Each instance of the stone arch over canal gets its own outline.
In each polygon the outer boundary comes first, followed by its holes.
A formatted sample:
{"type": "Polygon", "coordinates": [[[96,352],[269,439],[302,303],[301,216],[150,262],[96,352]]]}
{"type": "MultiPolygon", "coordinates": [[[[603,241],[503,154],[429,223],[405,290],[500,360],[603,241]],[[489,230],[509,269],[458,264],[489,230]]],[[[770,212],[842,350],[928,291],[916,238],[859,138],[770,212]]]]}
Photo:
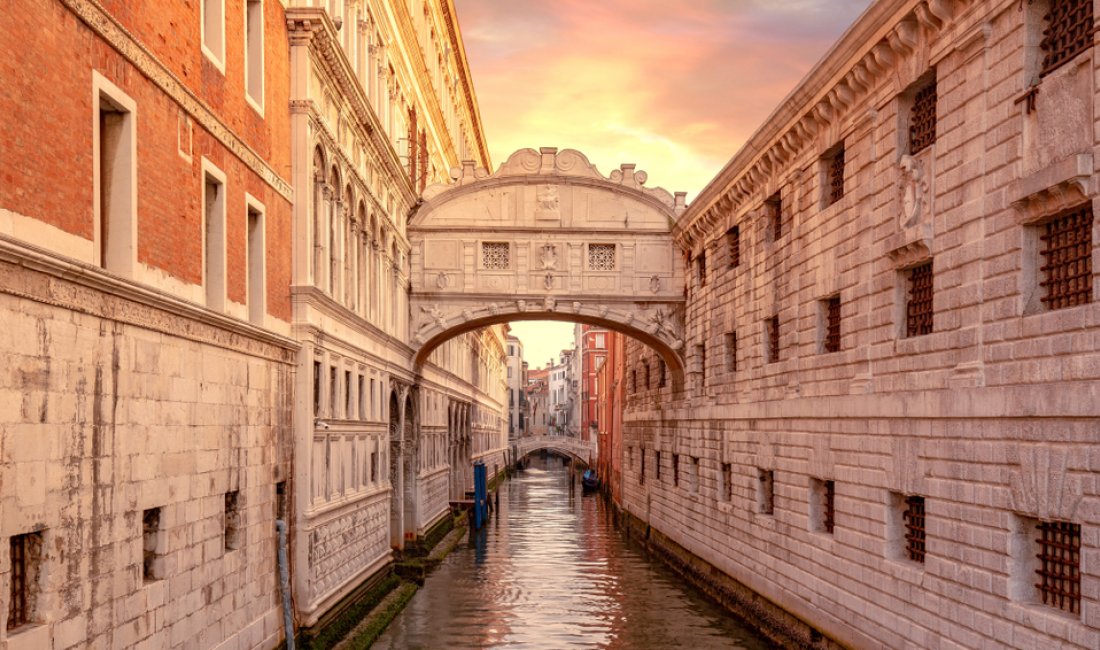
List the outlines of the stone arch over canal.
{"type": "Polygon", "coordinates": [[[423,364],[434,349],[457,334],[494,324],[525,320],[559,320],[601,326],[620,331],[652,347],[664,361],[675,383],[684,379],[684,265],[670,230],[684,207],[684,193],[674,195],[661,188],[646,188],[646,174],[626,163],[606,177],[578,150],[519,149],[494,174],[468,163],[453,173],[454,184],[429,187],[410,221],[412,340],[417,365],[423,364]]]}

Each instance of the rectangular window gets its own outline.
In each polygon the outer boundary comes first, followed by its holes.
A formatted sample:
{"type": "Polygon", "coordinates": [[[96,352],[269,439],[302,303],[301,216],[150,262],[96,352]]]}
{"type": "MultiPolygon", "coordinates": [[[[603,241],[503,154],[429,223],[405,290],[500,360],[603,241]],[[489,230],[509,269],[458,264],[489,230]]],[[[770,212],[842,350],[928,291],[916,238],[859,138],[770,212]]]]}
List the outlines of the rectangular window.
{"type": "Polygon", "coordinates": [[[696,257],[696,264],[697,282],[700,287],[705,287],[707,282],[707,275],[706,252],[705,250],[699,253],[696,257]]]}
{"type": "Polygon", "coordinates": [[[739,230],[739,226],[734,226],[726,232],[725,236],[730,268],[740,266],[741,256],[739,230]]]}
{"type": "Polygon", "coordinates": [[[43,536],[41,532],[33,532],[10,537],[10,578],[9,607],[6,629],[10,631],[34,622],[39,591],[39,581],[42,557],[43,536]]]}
{"type": "Polygon", "coordinates": [[[937,84],[933,72],[931,81],[916,91],[909,113],[908,136],[908,150],[911,155],[915,155],[935,143],[936,139],[937,113],[937,84]]]}
{"type": "Polygon", "coordinates": [[[482,242],[482,254],[483,268],[487,270],[508,270],[510,267],[510,245],[506,242],[482,242]]]}
{"type": "Polygon", "coordinates": [[[644,485],[645,481],[646,473],[646,452],[644,446],[642,449],[641,447],[640,458],[639,485],[644,485]]]}
{"type": "Polygon", "coordinates": [[[200,0],[201,14],[201,40],[203,53],[213,62],[218,69],[224,72],[225,25],[224,0],[200,0]]]}
{"type": "Polygon", "coordinates": [[[265,233],[263,212],[255,205],[249,204],[247,208],[247,253],[248,275],[248,304],[249,320],[254,324],[263,325],[266,311],[265,263],[266,259],[265,248],[265,233]]]}
{"type": "Polygon", "coordinates": [[[726,368],[727,372],[737,372],[737,337],[736,332],[730,332],[725,334],[726,358],[726,368]]]}
{"type": "Polygon", "coordinates": [[[377,481],[378,465],[378,453],[376,450],[372,450],[370,457],[370,481],[373,483],[377,481]]]}
{"type": "Polygon", "coordinates": [[[844,179],[845,169],[845,149],[842,143],[826,154],[823,159],[824,169],[824,207],[830,206],[840,201],[845,193],[844,179]]]}
{"type": "Polygon", "coordinates": [[[666,386],[666,365],[663,359],[658,359],[658,387],[662,388],[666,386]]]}
{"type": "Polygon", "coordinates": [[[822,350],[826,353],[838,352],[841,348],[841,304],[839,295],[835,295],[821,302],[822,322],[822,350]]]}
{"type": "Polygon", "coordinates": [[[692,494],[697,494],[699,490],[699,479],[700,459],[697,457],[691,457],[691,473],[689,477],[689,489],[692,494]]]}
{"type": "Polygon", "coordinates": [[[765,321],[765,334],[766,338],[765,359],[766,363],[774,363],[779,361],[780,356],[779,333],[779,320],[778,316],[773,316],[765,321]]]}
{"type": "Polygon", "coordinates": [[[674,487],[678,487],[680,483],[680,465],[679,461],[680,455],[673,453],[672,456],[673,482],[674,487]]]}
{"type": "Polygon", "coordinates": [[[831,480],[822,480],[814,478],[811,482],[810,499],[810,513],[813,530],[833,535],[835,518],[835,483],[831,480]]]}
{"type": "Polygon", "coordinates": [[[352,387],[353,389],[352,375],[351,371],[345,371],[344,376],[344,386],[343,384],[345,398],[344,402],[346,410],[344,415],[346,419],[351,419],[353,414],[354,407],[354,403],[352,400],[352,387]]]}
{"type": "Polygon", "coordinates": [[[594,344],[596,348],[601,349],[606,348],[606,343],[605,334],[601,333],[597,333],[595,336],[595,342],[594,344]]]}
{"type": "Polygon", "coordinates": [[[1040,235],[1043,279],[1040,283],[1044,290],[1042,301],[1050,309],[1058,309],[1092,302],[1092,242],[1093,210],[1090,202],[1062,214],[1047,222],[1043,227],[1040,235]]]}
{"type": "Polygon", "coordinates": [[[732,463],[721,463],[721,470],[720,498],[726,502],[731,502],[733,494],[733,486],[732,463]]]}
{"type": "Polygon", "coordinates": [[[771,515],[774,514],[774,471],[770,470],[758,469],[757,496],[757,508],[759,513],[771,515]]]}
{"type": "Polygon", "coordinates": [[[1044,27],[1041,49],[1044,53],[1041,76],[1049,74],[1091,47],[1094,39],[1093,29],[1094,23],[1094,0],[1050,0],[1049,11],[1044,17],[1044,27]]]}
{"type": "Polygon", "coordinates": [[[330,366],[329,379],[329,390],[331,395],[330,404],[331,409],[329,415],[332,418],[336,418],[338,414],[339,395],[338,374],[336,366],[330,366]]]}
{"type": "Polygon", "coordinates": [[[1080,566],[1081,544],[1081,525],[1063,521],[1040,521],[1036,523],[1036,539],[1038,566],[1035,572],[1038,580],[1036,584],[1042,603],[1073,614],[1080,614],[1081,586],[1080,566]]]}
{"type": "Polygon", "coordinates": [[[359,403],[358,420],[367,420],[367,398],[365,384],[365,378],[361,373],[357,378],[358,386],[358,391],[357,391],[359,403]]]}
{"type": "Polygon", "coordinates": [[[204,160],[203,189],[204,280],[206,303],[209,308],[224,312],[226,296],[226,232],[225,175],[204,160]]]}
{"type": "Polygon", "coordinates": [[[908,272],[906,310],[906,337],[913,337],[933,333],[933,271],[932,260],[911,268],[908,272]]]}
{"type": "Polygon", "coordinates": [[[700,379],[701,385],[706,386],[706,351],[705,344],[695,344],[695,350],[697,369],[700,375],[700,379]]]}
{"type": "Polygon", "coordinates": [[[274,513],[276,520],[287,521],[289,513],[288,506],[287,481],[276,482],[275,489],[275,511],[274,513]]]}
{"type": "Polygon", "coordinates": [[[240,544],[241,520],[239,508],[239,491],[231,491],[224,494],[224,547],[226,551],[238,549],[240,544]]]}
{"type": "Polygon", "coordinates": [[[315,361],[313,365],[313,413],[315,418],[320,416],[321,402],[321,382],[322,370],[320,361],[315,361]]]}
{"type": "Polygon", "coordinates": [[[161,507],[143,510],[143,580],[146,582],[158,580],[163,578],[163,556],[164,552],[163,541],[163,535],[161,529],[161,507]]]}
{"type": "Polygon", "coordinates": [[[777,241],[784,235],[783,220],[783,209],[780,192],[777,192],[765,201],[765,208],[768,216],[770,229],[773,241],[777,241]]]}
{"type": "Polygon", "coordinates": [[[94,163],[95,212],[98,242],[95,252],[99,266],[111,272],[124,276],[132,275],[136,257],[136,133],[135,128],[136,104],[98,73],[93,72],[93,87],[95,104],[94,163]]]}
{"type": "Polygon", "coordinates": [[[614,271],[616,267],[616,244],[588,244],[588,266],[589,270],[598,271],[614,271]]]}
{"type": "Polygon", "coordinates": [[[925,560],[926,544],[925,521],[925,497],[913,495],[905,498],[905,508],[903,514],[903,518],[905,533],[905,552],[910,560],[923,564],[925,560]]]}
{"type": "Polygon", "coordinates": [[[661,481],[661,451],[655,451],[655,462],[656,480],[661,481]]]}
{"type": "Polygon", "coordinates": [[[370,381],[370,413],[371,419],[375,419],[376,415],[375,410],[375,379],[371,378],[370,381]]]}
{"type": "Polygon", "coordinates": [[[262,113],[264,105],[264,10],[262,0],[245,0],[245,79],[246,95],[254,107],[262,113]]]}

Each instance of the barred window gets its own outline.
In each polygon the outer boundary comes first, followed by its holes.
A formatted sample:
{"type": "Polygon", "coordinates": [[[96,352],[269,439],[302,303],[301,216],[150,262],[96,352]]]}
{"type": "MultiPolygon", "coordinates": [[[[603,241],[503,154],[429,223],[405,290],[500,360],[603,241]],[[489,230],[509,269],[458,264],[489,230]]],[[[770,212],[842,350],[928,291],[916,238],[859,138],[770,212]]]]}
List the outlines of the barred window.
{"type": "Polygon", "coordinates": [[[646,471],[646,452],[644,446],[640,452],[640,462],[639,481],[639,485],[644,485],[645,481],[646,471]]]}
{"type": "Polygon", "coordinates": [[[737,336],[736,332],[730,332],[725,335],[727,370],[729,372],[736,372],[738,363],[737,354],[737,336]]]}
{"type": "Polygon", "coordinates": [[[1036,525],[1039,535],[1036,541],[1038,545],[1037,557],[1039,565],[1035,572],[1039,578],[1036,585],[1043,603],[1070,613],[1080,614],[1081,587],[1080,568],[1081,536],[1081,525],[1062,521],[1039,521],[1036,525]]]}
{"type": "Polygon", "coordinates": [[[680,469],[679,454],[672,454],[673,482],[674,487],[678,487],[679,485],[680,469]]]}
{"type": "Polygon", "coordinates": [[[934,79],[915,94],[909,117],[909,154],[916,154],[935,143],[936,139],[937,109],[937,85],[934,79]]]}
{"type": "Polygon", "coordinates": [[[774,470],[758,469],[758,486],[757,493],[758,511],[762,514],[774,514],[774,470]]]}
{"type": "Polygon", "coordinates": [[[812,505],[816,511],[816,524],[818,532],[833,534],[835,521],[835,482],[831,480],[824,480],[812,479],[812,505]]]}
{"type": "Polygon", "coordinates": [[[905,508],[903,515],[905,534],[905,545],[906,553],[909,559],[919,563],[924,563],[926,550],[925,517],[925,499],[921,496],[907,496],[905,500],[905,508]]]}
{"type": "Polygon", "coordinates": [[[707,277],[706,254],[705,250],[699,253],[696,258],[696,270],[698,283],[700,287],[706,286],[707,277]]]}
{"type": "Polygon", "coordinates": [[[658,359],[658,387],[662,388],[666,386],[666,365],[663,359],[658,359]]]}
{"type": "Polygon", "coordinates": [[[841,309],[840,296],[836,295],[829,298],[824,301],[824,335],[823,346],[824,352],[829,353],[836,352],[841,349],[841,309]]]}
{"type": "Polygon", "coordinates": [[[161,508],[150,508],[143,511],[143,581],[153,581],[162,578],[162,563],[160,559],[163,554],[161,527],[161,508]]]}
{"type": "Polygon", "coordinates": [[[1050,0],[1049,11],[1044,18],[1043,37],[1040,46],[1044,54],[1040,76],[1047,75],[1092,46],[1094,21],[1093,8],[1093,0],[1050,0]]]}
{"type": "Polygon", "coordinates": [[[506,242],[482,242],[482,250],[483,268],[489,270],[506,270],[510,268],[510,245],[506,242]]]}
{"type": "Polygon", "coordinates": [[[1062,214],[1046,223],[1041,236],[1043,264],[1041,268],[1045,278],[1039,284],[1046,290],[1042,300],[1049,309],[1058,309],[1092,302],[1092,238],[1093,212],[1091,202],[1062,214]]]}
{"type": "Polygon", "coordinates": [[[844,181],[845,165],[845,151],[843,143],[825,156],[824,160],[826,173],[825,192],[825,207],[831,206],[841,200],[845,193],[844,181]]]}
{"type": "Polygon", "coordinates": [[[783,220],[783,207],[780,193],[776,192],[764,202],[767,213],[772,234],[773,241],[777,241],[784,235],[783,220]]]}
{"type": "Polygon", "coordinates": [[[43,537],[41,531],[11,536],[10,541],[10,579],[9,608],[6,630],[13,630],[33,622],[37,603],[39,578],[41,568],[43,537]]]}
{"type": "Polygon", "coordinates": [[[240,533],[242,528],[241,523],[241,516],[239,506],[239,491],[231,491],[224,494],[224,547],[226,551],[233,550],[239,548],[241,538],[240,533]]]}
{"type": "Polygon", "coordinates": [[[778,316],[774,316],[766,320],[765,324],[766,336],[766,363],[772,363],[779,361],[780,352],[779,341],[779,320],[778,316]]]}
{"type": "Polygon", "coordinates": [[[616,244],[588,244],[588,266],[589,270],[600,271],[613,271],[616,267],[616,244]]]}
{"type": "Polygon", "coordinates": [[[732,501],[733,492],[732,471],[732,463],[721,463],[721,490],[722,500],[728,502],[732,501]]]}
{"type": "Polygon", "coordinates": [[[906,336],[911,337],[929,334],[933,331],[933,272],[932,261],[930,260],[909,270],[908,275],[906,314],[906,336]]]}
{"type": "Polygon", "coordinates": [[[655,451],[655,464],[656,480],[661,480],[661,451],[655,451]]]}
{"type": "Polygon", "coordinates": [[[734,226],[726,232],[726,241],[729,258],[729,267],[736,267],[740,265],[741,258],[740,249],[739,226],[734,226]]]}

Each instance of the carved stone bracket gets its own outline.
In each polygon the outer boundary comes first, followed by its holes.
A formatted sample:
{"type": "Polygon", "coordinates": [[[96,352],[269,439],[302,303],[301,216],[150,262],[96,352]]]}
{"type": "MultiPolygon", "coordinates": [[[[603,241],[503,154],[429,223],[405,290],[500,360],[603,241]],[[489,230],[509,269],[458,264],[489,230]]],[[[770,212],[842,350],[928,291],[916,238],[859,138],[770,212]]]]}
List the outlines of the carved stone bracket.
{"type": "Polygon", "coordinates": [[[1069,157],[1014,182],[1008,187],[1011,204],[1017,214],[1018,222],[1022,224],[1031,223],[1075,206],[1091,198],[1093,191],[1093,154],[1085,153],[1069,157]]]}

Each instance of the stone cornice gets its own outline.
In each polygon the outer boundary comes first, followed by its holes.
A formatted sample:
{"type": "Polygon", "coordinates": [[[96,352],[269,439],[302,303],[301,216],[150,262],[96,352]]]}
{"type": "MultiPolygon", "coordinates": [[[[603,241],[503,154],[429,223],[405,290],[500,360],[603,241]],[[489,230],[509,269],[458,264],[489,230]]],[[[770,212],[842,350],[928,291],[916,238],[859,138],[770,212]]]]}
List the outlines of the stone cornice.
{"type": "Polygon", "coordinates": [[[722,223],[731,212],[745,208],[748,201],[754,201],[762,182],[796,159],[823,134],[840,126],[852,109],[871,94],[903,58],[914,52],[922,38],[929,38],[953,26],[952,21],[970,0],[879,0],[872,5],[814,67],[706,187],[678,221],[673,230],[674,236],[683,249],[691,250],[703,242],[715,226],[722,223]]]}
{"type": "Polygon", "coordinates": [[[472,82],[466,54],[452,0],[441,0],[441,5],[448,30],[448,35],[454,52],[459,64],[458,68],[467,105],[470,111],[476,140],[481,157],[481,166],[487,169],[491,169],[491,161],[488,151],[479,108],[472,82]]]}
{"type": "MultiPolygon", "coordinates": [[[[305,45],[309,47],[315,62],[349,104],[358,126],[363,132],[363,138],[377,158],[386,168],[391,177],[399,180],[393,185],[404,197],[404,202],[411,205],[416,199],[416,193],[401,163],[354,73],[339,43],[334,25],[324,9],[300,7],[286,10],[288,36],[291,47],[305,45]]],[[[304,99],[296,96],[294,100],[304,99]]]]}
{"type": "Polygon", "coordinates": [[[204,344],[292,365],[300,345],[295,341],[148,286],[137,284],[107,273],[99,267],[73,261],[39,248],[0,234],[0,264],[8,264],[49,278],[46,282],[20,281],[20,274],[0,272],[0,292],[22,297],[26,299],[204,344]],[[257,342],[263,347],[256,347],[248,342],[257,342]]]}
{"type": "Polygon", "coordinates": [[[61,0],[73,13],[181,108],[188,113],[195,122],[216,139],[230,152],[288,201],[293,201],[293,189],[289,182],[284,179],[254,150],[222,121],[210,107],[200,99],[142,44],[94,0],[61,0]]]}

